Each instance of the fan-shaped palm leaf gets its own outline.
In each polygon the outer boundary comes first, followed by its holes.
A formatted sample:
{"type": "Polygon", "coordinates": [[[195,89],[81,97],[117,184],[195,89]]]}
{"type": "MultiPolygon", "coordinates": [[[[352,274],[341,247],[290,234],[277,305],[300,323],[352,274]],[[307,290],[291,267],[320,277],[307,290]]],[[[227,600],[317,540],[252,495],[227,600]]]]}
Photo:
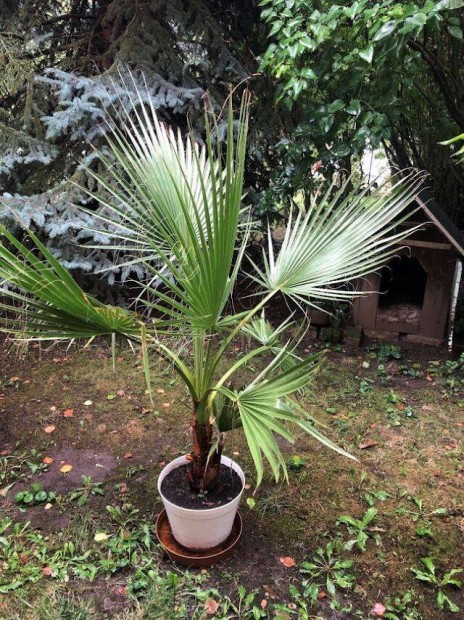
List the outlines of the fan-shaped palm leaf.
{"type": "Polygon", "coordinates": [[[269,291],[279,291],[298,301],[309,303],[319,300],[347,300],[358,294],[352,287],[340,287],[355,279],[368,274],[385,264],[388,257],[398,251],[398,242],[412,231],[396,230],[404,215],[405,208],[413,199],[423,181],[423,175],[411,173],[408,178],[397,179],[391,188],[389,183],[374,189],[370,186],[362,190],[358,187],[345,198],[339,199],[343,193],[339,192],[333,201],[322,200],[318,206],[310,209],[305,215],[301,212],[294,218],[290,218],[280,250],[276,254],[269,234],[268,253],[264,255],[265,267],[263,271],[257,268],[260,284],[269,291]]]}
{"type": "MultiPolygon", "coordinates": [[[[209,330],[217,324],[233,286],[237,272],[231,267],[237,244],[237,235],[241,205],[248,112],[248,98],[244,99],[238,124],[234,124],[231,107],[227,122],[226,154],[222,153],[221,143],[213,144],[212,129],[206,115],[206,144],[201,146],[191,138],[186,141],[158,120],[153,104],[147,109],[140,94],[134,119],[128,112],[121,120],[122,129],[115,129],[109,143],[119,167],[106,163],[113,178],[112,183],[90,171],[114,200],[104,202],[110,215],[100,217],[106,222],[121,227],[123,239],[139,248],[139,259],[170,292],[171,296],[156,290],[157,301],[150,306],[166,312],[175,319],[184,318],[198,329],[209,330]],[[168,270],[168,275],[159,265],[153,258],[158,259],[168,270]]],[[[245,249],[246,233],[240,244],[240,254],[245,249]]],[[[126,245],[114,246],[124,251],[126,245]]],[[[94,195],[101,203],[103,198],[94,195]]]]}
{"type": "Polygon", "coordinates": [[[309,420],[296,414],[292,408],[283,401],[284,397],[306,386],[312,379],[319,366],[322,353],[318,353],[300,362],[290,369],[271,379],[267,379],[268,374],[275,369],[276,362],[269,365],[257,379],[241,392],[233,393],[229,390],[222,390],[230,400],[236,403],[247,441],[258,474],[257,485],[261,482],[263,474],[263,457],[267,459],[273,471],[275,478],[279,479],[281,470],[286,477],[286,464],[275,437],[279,435],[288,441],[294,442],[293,435],[283,422],[289,422],[299,426],[325,444],[340,453],[352,458],[347,452],[337,446],[313,427],[309,420]]]}

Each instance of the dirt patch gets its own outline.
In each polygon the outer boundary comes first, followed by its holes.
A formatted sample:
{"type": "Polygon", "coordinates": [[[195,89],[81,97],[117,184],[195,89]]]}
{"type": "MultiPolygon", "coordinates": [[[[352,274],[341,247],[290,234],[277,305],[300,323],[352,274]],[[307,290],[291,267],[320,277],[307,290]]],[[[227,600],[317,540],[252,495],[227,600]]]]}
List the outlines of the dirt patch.
{"type": "Polygon", "coordinates": [[[10,431],[5,424],[0,423],[0,453],[5,454],[9,453],[11,451],[14,444],[14,437],[10,431]]]}
{"type": "Polygon", "coordinates": [[[31,521],[37,529],[48,532],[56,532],[68,526],[72,520],[60,507],[60,502],[42,503],[21,508],[21,507],[14,503],[14,496],[21,491],[28,489],[34,484],[39,484],[45,492],[54,492],[58,497],[65,497],[75,489],[82,486],[83,482],[82,476],[89,476],[94,483],[104,482],[117,465],[117,459],[110,454],[88,450],[81,451],[69,448],[54,452],[50,452],[48,458],[52,458],[53,462],[48,465],[48,469],[32,476],[25,481],[18,481],[12,488],[11,492],[4,498],[0,498],[0,503],[12,517],[21,522],[31,521]],[[72,466],[70,470],[63,473],[60,469],[67,466],[72,466]]]}
{"type": "MultiPolygon", "coordinates": [[[[46,454],[53,459],[53,463],[49,464],[47,470],[33,477],[28,485],[32,482],[39,482],[45,490],[52,490],[61,495],[66,495],[74,489],[82,484],[82,476],[90,476],[94,482],[103,482],[110,473],[117,465],[117,459],[113,456],[109,454],[90,450],[79,450],[68,448],[46,454]],[[59,470],[67,465],[71,465],[72,469],[64,473],[59,470]]],[[[20,491],[27,485],[24,483],[18,483],[16,490],[20,491]]]]}

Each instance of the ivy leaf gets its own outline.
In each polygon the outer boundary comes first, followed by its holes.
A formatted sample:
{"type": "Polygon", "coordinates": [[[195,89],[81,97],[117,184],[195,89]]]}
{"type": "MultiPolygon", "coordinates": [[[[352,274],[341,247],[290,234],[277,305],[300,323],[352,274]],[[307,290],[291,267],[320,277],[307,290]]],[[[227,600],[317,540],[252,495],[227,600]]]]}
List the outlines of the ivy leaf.
{"type": "Polygon", "coordinates": [[[383,24],[376,33],[373,38],[373,41],[376,42],[381,40],[391,35],[395,29],[397,25],[397,23],[391,20],[383,24]]]}
{"type": "Polygon", "coordinates": [[[409,23],[416,27],[418,26],[420,27],[425,25],[427,21],[427,16],[423,13],[416,13],[408,17],[405,21],[405,23],[409,23]]]}
{"type": "Polygon", "coordinates": [[[359,51],[359,55],[361,59],[365,60],[367,63],[371,64],[373,59],[374,51],[374,46],[371,44],[369,44],[368,47],[363,50],[359,51]]]}
{"type": "Polygon", "coordinates": [[[344,104],[345,105],[343,101],[339,99],[337,99],[331,103],[327,106],[327,110],[332,114],[344,108],[344,104]]]}
{"type": "MultiPolygon", "coordinates": [[[[340,158],[348,156],[351,152],[351,149],[349,145],[344,143],[342,143],[338,145],[333,149],[333,152],[335,156],[340,158]]],[[[328,413],[332,413],[334,412],[328,411],[328,413]]]]}
{"type": "Polygon", "coordinates": [[[317,79],[317,75],[316,74],[311,68],[307,67],[301,71],[301,76],[306,79],[313,80],[317,79]]]}
{"type": "Polygon", "coordinates": [[[462,40],[463,38],[463,33],[462,29],[458,26],[453,26],[453,25],[448,27],[448,31],[451,36],[457,39],[462,40]]]}
{"type": "Polygon", "coordinates": [[[437,3],[435,8],[437,11],[449,9],[450,10],[462,8],[464,7],[464,0],[441,0],[441,1],[437,3]]]}
{"type": "Polygon", "coordinates": [[[346,112],[351,115],[358,116],[361,112],[361,104],[359,100],[352,99],[346,107],[346,112]]]}
{"type": "Polygon", "coordinates": [[[275,21],[272,27],[270,33],[269,31],[268,37],[271,37],[280,31],[283,26],[284,25],[282,20],[278,20],[276,21],[275,21]]]}

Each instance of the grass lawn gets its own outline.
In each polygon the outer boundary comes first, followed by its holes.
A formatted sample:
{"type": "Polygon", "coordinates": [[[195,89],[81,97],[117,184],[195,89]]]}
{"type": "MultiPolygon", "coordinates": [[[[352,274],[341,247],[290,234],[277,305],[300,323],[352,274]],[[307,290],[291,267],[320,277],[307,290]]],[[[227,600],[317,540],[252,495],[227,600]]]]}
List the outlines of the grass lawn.
{"type": "MultiPolygon", "coordinates": [[[[108,346],[100,342],[84,350],[33,346],[21,357],[5,343],[1,359],[0,446],[0,618],[7,620],[44,620],[228,618],[300,618],[433,620],[464,617],[464,589],[449,583],[464,576],[448,572],[464,567],[464,388],[459,371],[435,349],[377,346],[370,350],[348,345],[329,352],[311,394],[300,397],[311,413],[328,427],[328,434],[360,459],[356,463],[332,452],[301,433],[295,445],[282,445],[289,462],[289,485],[266,479],[255,495],[252,509],[254,470],[240,431],[230,437],[225,451],[243,466],[250,484],[241,505],[245,531],[235,555],[206,571],[187,571],[168,562],[154,540],[153,523],[162,506],[156,492],[156,479],[165,462],[190,450],[187,397],[169,368],[161,362],[152,369],[157,376],[153,406],[146,394],[141,359],[128,348],[120,347],[114,372],[108,346]]],[[[242,355],[248,346],[245,340],[237,342],[235,355],[242,355]]],[[[321,346],[321,341],[308,340],[304,346],[312,350],[321,346]]]]}

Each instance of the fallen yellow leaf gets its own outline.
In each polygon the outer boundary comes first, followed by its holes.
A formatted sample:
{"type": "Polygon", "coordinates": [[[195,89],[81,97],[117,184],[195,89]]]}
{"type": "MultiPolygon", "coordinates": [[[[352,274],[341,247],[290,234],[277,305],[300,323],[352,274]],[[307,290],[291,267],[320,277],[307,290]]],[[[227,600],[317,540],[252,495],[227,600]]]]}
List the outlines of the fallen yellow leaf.
{"type": "Polygon", "coordinates": [[[73,468],[73,466],[69,464],[65,464],[60,468],[60,472],[65,473],[66,473],[70,472],[73,468]]]}

